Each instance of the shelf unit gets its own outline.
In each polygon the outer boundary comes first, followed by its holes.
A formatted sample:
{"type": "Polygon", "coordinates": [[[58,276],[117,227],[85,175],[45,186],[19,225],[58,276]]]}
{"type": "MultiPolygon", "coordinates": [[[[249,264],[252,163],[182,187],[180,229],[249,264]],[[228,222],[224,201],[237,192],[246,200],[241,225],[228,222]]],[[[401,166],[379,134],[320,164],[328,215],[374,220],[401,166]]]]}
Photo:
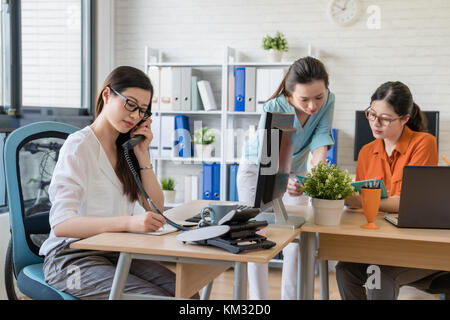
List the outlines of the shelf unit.
{"type": "MultiPolygon", "coordinates": [[[[162,52],[153,48],[145,47],[145,62],[144,71],[148,74],[148,67],[181,67],[204,68],[216,68],[220,69],[221,75],[221,97],[219,106],[222,110],[212,111],[155,111],[154,113],[158,115],[169,114],[177,114],[194,115],[204,117],[220,117],[220,133],[221,137],[220,150],[220,157],[206,159],[188,158],[154,158],[155,163],[156,173],[159,179],[160,177],[161,166],[168,161],[179,161],[196,165],[206,162],[215,162],[220,163],[221,167],[220,176],[220,201],[226,200],[227,190],[227,164],[239,163],[240,159],[232,159],[226,154],[227,150],[226,146],[228,142],[226,132],[228,129],[233,128],[234,117],[239,116],[244,116],[254,118],[262,114],[259,112],[236,112],[228,110],[228,82],[229,72],[235,67],[277,68],[284,67],[288,67],[294,62],[276,62],[272,63],[260,62],[236,62],[236,50],[225,46],[222,62],[162,62],[162,52]]],[[[161,124],[160,122],[158,137],[161,137],[161,124]]],[[[311,52],[311,46],[309,46],[309,55],[311,52]]],[[[161,121],[161,117],[157,118],[161,121]]]]}

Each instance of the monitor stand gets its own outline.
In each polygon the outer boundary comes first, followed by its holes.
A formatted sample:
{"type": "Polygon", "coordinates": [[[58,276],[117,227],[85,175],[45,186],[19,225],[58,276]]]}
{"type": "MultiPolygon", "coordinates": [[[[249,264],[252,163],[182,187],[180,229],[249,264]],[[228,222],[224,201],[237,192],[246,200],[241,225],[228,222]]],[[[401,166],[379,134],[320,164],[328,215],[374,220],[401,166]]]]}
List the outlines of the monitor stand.
{"type": "Polygon", "coordinates": [[[257,216],[257,220],[267,220],[272,227],[286,228],[291,229],[295,229],[301,227],[305,222],[305,218],[298,216],[288,216],[284,205],[281,198],[278,198],[272,201],[273,209],[273,214],[271,213],[266,214],[262,213],[257,216]],[[273,217],[275,217],[275,221],[273,221],[273,217]]]}

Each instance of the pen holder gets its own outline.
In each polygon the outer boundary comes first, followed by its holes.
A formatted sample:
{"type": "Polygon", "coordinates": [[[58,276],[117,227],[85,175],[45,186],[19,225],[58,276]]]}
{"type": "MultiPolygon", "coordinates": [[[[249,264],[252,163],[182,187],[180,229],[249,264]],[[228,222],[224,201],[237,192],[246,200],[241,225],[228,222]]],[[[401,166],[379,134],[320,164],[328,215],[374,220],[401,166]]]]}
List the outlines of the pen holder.
{"type": "Polygon", "coordinates": [[[379,226],[374,224],[375,219],[378,213],[381,196],[381,188],[361,188],[362,202],[364,214],[367,220],[368,224],[362,225],[361,228],[370,229],[379,229],[379,226]]]}

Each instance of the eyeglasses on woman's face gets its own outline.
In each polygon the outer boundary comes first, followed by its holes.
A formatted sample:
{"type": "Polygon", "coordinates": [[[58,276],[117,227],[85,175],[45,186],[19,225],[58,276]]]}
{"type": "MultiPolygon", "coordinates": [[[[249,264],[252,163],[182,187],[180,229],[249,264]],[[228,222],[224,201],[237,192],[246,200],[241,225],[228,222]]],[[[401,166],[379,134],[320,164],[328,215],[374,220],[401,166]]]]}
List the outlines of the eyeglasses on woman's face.
{"type": "Polygon", "coordinates": [[[379,116],[370,108],[372,107],[368,107],[365,111],[365,115],[367,119],[371,122],[375,122],[377,119],[380,124],[380,125],[384,127],[389,126],[392,122],[403,118],[403,116],[395,118],[391,118],[386,116],[379,116]]]}
{"type": "Polygon", "coordinates": [[[124,106],[125,109],[130,112],[133,113],[137,110],[139,111],[139,117],[143,119],[144,120],[148,119],[151,115],[150,111],[147,110],[150,108],[143,108],[139,107],[137,103],[127,98],[120,93],[112,87],[110,86],[108,87],[118,96],[125,101],[124,106]]]}

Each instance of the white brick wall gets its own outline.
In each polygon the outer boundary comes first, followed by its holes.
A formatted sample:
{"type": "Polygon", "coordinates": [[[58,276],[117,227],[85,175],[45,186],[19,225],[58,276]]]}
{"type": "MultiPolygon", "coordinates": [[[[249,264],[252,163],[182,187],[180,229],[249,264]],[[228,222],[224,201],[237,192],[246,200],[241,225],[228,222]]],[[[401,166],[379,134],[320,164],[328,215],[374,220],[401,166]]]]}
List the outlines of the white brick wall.
{"type": "Polygon", "coordinates": [[[144,46],[149,45],[164,51],[167,61],[221,61],[224,44],[236,48],[241,54],[241,60],[265,61],[265,53],[261,48],[262,38],[268,33],[273,33],[278,30],[285,34],[289,42],[290,49],[283,59],[290,61],[305,55],[308,43],[319,49],[330,74],[330,88],[336,95],[336,105],[334,126],[340,130],[339,151],[339,164],[353,172],[356,166],[353,160],[354,110],[366,108],[374,91],[384,81],[398,80],[408,84],[418,105],[425,110],[437,110],[441,111],[440,132],[440,154],[450,156],[450,0],[363,0],[363,14],[357,23],[348,27],[337,27],[327,18],[326,11],[328,0],[232,0],[228,1],[210,0],[183,1],[179,0],[116,0],[115,11],[115,65],[127,64],[142,68],[144,59],[144,46]],[[381,30],[369,30],[366,25],[368,16],[365,9],[370,5],[378,5],[381,10],[381,30]]]}

